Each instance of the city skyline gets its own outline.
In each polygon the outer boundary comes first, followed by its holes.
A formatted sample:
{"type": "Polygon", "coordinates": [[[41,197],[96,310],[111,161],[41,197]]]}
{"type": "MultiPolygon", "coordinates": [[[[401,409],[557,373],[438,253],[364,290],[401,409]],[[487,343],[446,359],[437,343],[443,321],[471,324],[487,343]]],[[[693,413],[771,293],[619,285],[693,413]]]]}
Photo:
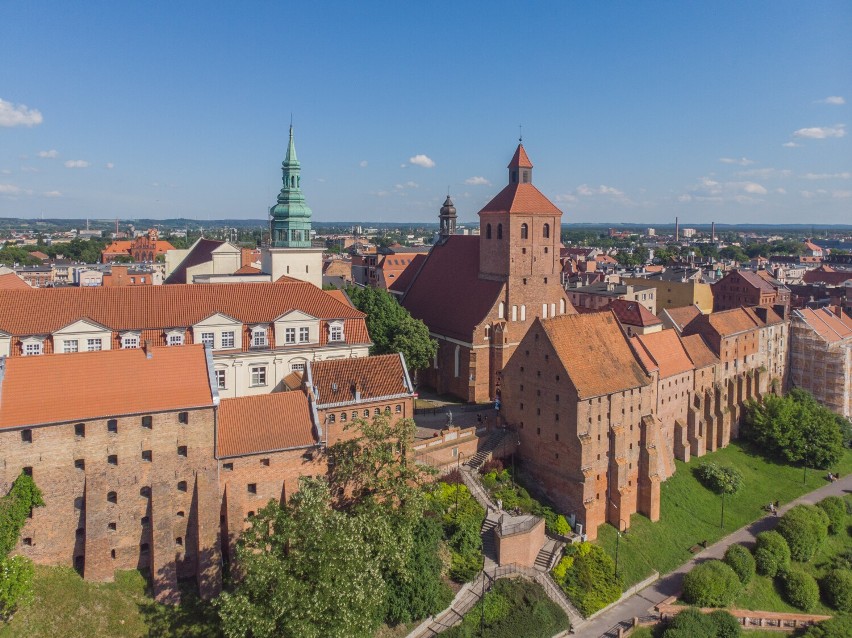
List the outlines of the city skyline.
{"type": "Polygon", "coordinates": [[[5,8],[0,34],[0,146],[0,215],[30,217],[260,219],[276,201],[292,112],[306,198],[316,221],[432,222],[449,188],[463,223],[475,221],[477,212],[506,182],[506,167],[521,132],[535,168],[535,185],[565,212],[565,222],[670,223],[678,215],[682,223],[848,223],[852,193],[852,153],[847,132],[852,84],[846,61],[852,58],[852,44],[844,32],[852,17],[849,4],[830,2],[805,5],[748,4],[608,6],[538,5],[535,11],[509,3],[474,6],[359,5],[211,7],[193,2],[175,6],[24,4],[5,8]]]}

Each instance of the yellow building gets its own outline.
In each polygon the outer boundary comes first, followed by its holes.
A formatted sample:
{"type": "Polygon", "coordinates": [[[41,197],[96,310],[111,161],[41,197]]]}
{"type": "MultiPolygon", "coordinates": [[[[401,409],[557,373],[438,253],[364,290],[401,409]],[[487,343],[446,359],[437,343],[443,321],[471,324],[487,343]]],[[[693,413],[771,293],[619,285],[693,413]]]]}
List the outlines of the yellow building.
{"type": "Polygon", "coordinates": [[[637,278],[623,277],[622,282],[629,285],[641,285],[656,288],[656,307],[658,313],[664,309],[687,306],[697,305],[703,313],[710,313],[713,309],[713,298],[710,284],[693,281],[669,281],[652,278],[637,278]]]}

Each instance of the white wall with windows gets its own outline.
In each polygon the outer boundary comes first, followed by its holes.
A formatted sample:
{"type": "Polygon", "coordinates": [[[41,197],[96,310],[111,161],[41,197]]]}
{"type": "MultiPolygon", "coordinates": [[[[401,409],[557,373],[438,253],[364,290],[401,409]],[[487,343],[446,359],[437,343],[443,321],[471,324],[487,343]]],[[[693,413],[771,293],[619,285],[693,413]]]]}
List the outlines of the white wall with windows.
{"type": "Polygon", "coordinates": [[[54,332],[52,336],[54,352],[59,353],[68,353],[107,350],[112,348],[112,331],[104,326],[87,320],[79,320],[54,332]]]}
{"type": "Polygon", "coordinates": [[[191,329],[194,343],[203,343],[214,351],[219,350],[242,349],[242,336],[243,323],[225,315],[217,313],[193,325],[191,329]]]}
{"type": "Polygon", "coordinates": [[[277,318],[274,323],[274,331],[276,347],[312,344],[319,343],[320,320],[296,309],[277,318]]]}

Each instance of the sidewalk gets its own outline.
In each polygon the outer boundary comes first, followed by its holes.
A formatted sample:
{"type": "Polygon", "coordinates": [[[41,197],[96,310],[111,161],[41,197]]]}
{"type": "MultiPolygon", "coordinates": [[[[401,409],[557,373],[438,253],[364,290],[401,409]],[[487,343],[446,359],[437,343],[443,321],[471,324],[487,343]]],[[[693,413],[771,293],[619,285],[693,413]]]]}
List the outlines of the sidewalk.
{"type": "MultiPolygon", "coordinates": [[[[679,568],[663,577],[655,583],[621,602],[578,629],[576,635],[585,638],[599,638],[621,621],[629,621],[634,617],[647,615],[650,609],[667,598],[680,593],[683,575],[698,564],[710,559],[721,559],[729,545],[737,543],[752,543],[758,533],[774,528],[780,518],[768,515],[732,533],[701,552],[679,568]]],[[[779,507],[779,516],[794,506],[802,503],[813,504],[828,496],[841,496],[852,491],[852,474],[804,495],[785,505],[779,507]]]]}

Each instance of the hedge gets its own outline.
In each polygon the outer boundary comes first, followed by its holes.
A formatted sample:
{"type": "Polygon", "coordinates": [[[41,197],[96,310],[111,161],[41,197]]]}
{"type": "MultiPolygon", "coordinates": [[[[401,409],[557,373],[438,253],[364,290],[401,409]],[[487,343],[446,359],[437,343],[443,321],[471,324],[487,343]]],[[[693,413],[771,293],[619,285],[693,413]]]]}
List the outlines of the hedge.
{"type": "Polygon", "coordinates": [[[785,538],[775,531],[768,531],[757,534],[754,554],[757,572],[768,577],[774,577],[780,572],[786,571],[790,567],[791,557],[790,549],[785,538]]]}
{"type": "Polygon", "coordinates": [[[685,575],[683,583],[683,599],[689,603],[704,607],[725,607],[731,604],[742,588],[742,584],[733,569],[722,561],[716,560],[711,560],[699,565],[685,575]]]}
{"type": "Polygon", "coordinates": [[[776,529],[786,540],[790,549],[791,558],[796,561],[805,562],[809,561],[821,546],[827,537],[829,522],[829,518],[823,509],[812,505],[797,505],[786,513],[779,522],[776,529]]]}
{"type": "Polygon", "coordinates": [[[663,633],[661,638],[736,638],[742,635],[742,631],[738,620],[729,613],[723,610],[717,610],[709,614],[704,614],[694,607],[690,607],[679,613],[669,621],[668,625],[663,633]]]}
{"type": "Polygon", "coordinates": [[[749,550],[741,544],[732,544],[726,551],[724,557],[724,562],[730,566],[734,571],[743,585],[748,584],[755,573],[756,569],[755,559],[749,550]]]}
{"type": "Polygon", "coordinates": [[[786,571],[783,577],[783,587],[784,597],[788,603],[806,612],[810,611],[815,607],[819,600],[819,588],[815,579],[809,574],[797,568],[786,571]]]}

